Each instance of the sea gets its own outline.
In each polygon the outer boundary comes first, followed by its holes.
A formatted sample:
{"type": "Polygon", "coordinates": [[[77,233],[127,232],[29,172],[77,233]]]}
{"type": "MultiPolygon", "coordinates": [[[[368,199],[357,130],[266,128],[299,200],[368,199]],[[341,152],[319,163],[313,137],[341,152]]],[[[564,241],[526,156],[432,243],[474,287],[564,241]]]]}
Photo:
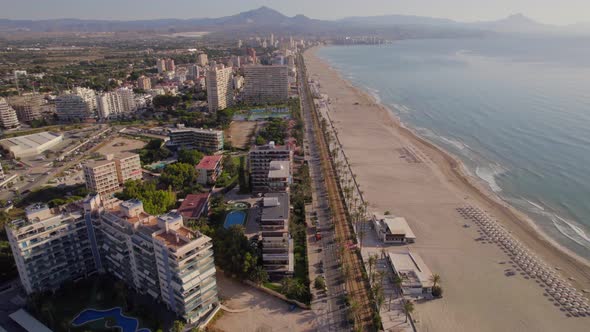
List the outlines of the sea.
{"type": "Polygon", "coordinates": [[[422,136],[462,159],[471,174],[483,182],[506,202],[526,213],[545,234],[585,259],[590,261],[590,37],[570,36],[496,36],[470,39],[429,39],[397,41],[384,45],[336,46],[322,47],[317,54],[355,85],[367,91],[399,117],[403,123],[422,136]]]}

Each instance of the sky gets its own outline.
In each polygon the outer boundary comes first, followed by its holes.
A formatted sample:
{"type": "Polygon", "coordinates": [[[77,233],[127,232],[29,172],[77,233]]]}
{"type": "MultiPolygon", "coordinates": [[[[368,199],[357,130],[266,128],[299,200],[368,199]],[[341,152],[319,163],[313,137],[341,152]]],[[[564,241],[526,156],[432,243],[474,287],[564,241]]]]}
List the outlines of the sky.
{"type": "Polygon", "coordinates": [[[257,8],[264,5],[279,11],[288,16],[300,14],[319,19],[335,19],[350,16],[365,16],[395,14],[401,14],[447,18],[463,21],[495,20],[516,13],[521,13],[543,23],[563,25],[590,21],[590,0],[271,0],[116,0],[0,0],[0,18],[25,19],[70,18],[128,20],[140,19],[221,17],[257,8]]]}

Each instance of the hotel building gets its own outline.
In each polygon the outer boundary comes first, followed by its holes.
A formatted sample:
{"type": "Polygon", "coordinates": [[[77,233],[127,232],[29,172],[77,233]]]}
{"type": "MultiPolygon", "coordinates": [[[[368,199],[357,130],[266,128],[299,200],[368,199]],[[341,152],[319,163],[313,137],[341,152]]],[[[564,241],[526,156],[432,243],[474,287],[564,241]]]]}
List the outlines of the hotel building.
{"type": "Polygon", "coordinates": [[[242,95],[243,101],[248,104],[273,104],[286,102],[288,100],[289,86],[288,74],[289,70],[287,66],[281,66],[249,65],[244,67],[244,85],[242,95]]]}
{"type": "Polygon", "coordinates": [[[34,120],[40,119],[42,116],[42,107],[44,103],[44,99],[42,95],[38,94],[26,94],[26,95],[11,97],[9,101],[10,105],[13,107],[17,114],[19,121],[29,123],[34,120]]]}
{"type": "MultiPolygon", "coordinates": [[[[264,192],[273,191],[277,188],[272,187],[269,181],[271,179],[272,185],[280,185],[276,182],[282,182],[280,175],[284,174],[285,167],[284,163],[282,172],[271,172],[271,161],[285,161],[291,164],[293,156],[293,151],[287,146],[277,146],[274,142],[270,142],[268,145],[256,146],[251,149],[249,153],[249,166],[251,186],[254,192],[264,192]]],[[[276,167],[282,164],[274,163],[275,167],[276,167]]],[[[272,170],[275,171],[281,171],[279,170],[272,170]]]]}
{"type": "Polygon", "coordinates": [[[179,148],[194,149],[205,152],[213,152],[222,150],[224,145],[224,140],[223,131],[208,129],[188,128],[181,126],[177,128],[170,129],[169,134],[171,146],[179,148]]]}
{"type": "Polygon", "coordinates": [[[214,112],[225,109],[233,104],[233,90],[232,67],[220,68],[214,66],[206,72],[206,79],[208,103],[209,112],[214,112]]]}

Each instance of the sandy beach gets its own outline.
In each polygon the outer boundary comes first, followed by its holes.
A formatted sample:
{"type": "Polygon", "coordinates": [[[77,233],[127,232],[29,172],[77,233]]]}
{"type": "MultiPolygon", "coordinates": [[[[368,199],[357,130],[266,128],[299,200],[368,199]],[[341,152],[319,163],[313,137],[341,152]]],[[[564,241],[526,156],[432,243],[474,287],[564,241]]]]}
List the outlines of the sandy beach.
{"type": "Polygon", "coordinates": [[[369,95],[354,87],[314,54],[318,49],[310,49],[304,55],[309,77],[320,81],[322,93],[328,94],[331,101],[330,116],[338,130],[341,143],[373,212],[391,211],[393,215],[405,216],[417,237],[416,243],[410,246],[412,250],[418,252],[433,272],[441,275],[445,298],[416,304],[416,308],[420,331],[586,331],[590,322],[589,317],[570,317],[551,301],[536,279],[527,279],[519,273],[507,276],[506,269],[516,269],[507,254],[494,243],[481,241],[477,226],[465,227],[466,222],[455,209],[466,206],[478,207],[494,217],[517,239],[558,272],[579,290],[590,289],[590,266],[585,262],[555,247],[553,242],[538,232],[527,216],[505,204],[480,183],[466,175],[456,159],[404,128],[389,110],[375,102],[369,95]],[[409,162],[403,156],[412,150],[419,162],[409,162]]]}

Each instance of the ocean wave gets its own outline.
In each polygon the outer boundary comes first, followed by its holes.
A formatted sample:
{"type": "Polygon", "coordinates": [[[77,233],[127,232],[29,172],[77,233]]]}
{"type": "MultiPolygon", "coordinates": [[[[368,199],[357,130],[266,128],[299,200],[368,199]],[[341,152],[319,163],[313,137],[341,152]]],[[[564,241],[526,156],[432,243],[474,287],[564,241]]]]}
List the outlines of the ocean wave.
{"type": "Polygon", "coordinates": [[[577,225],[572,221],[561,217],[555,214],[551,214],[551,219],[554,225],[560,233],[581,246],[590,249],[590,237],[581,227],[577,225]]]}
{"type": "Polygon", "coordinates": [[[487,183],[490,188],[493,191],[497,193],[503,191],[496,181],[496,177],[506,172],[506,169],[497,164],[490,164],[485,166],[476,166],[475,172],[478,177],[487,183]]]}
{"type": "Polygon", "coordinates": [[[376,103],[381,104],[381,100],[382,101],[379,95],[379,93],[380,91],[376,89],[366,87],[369,94],[373,97],[376,103]]]}

